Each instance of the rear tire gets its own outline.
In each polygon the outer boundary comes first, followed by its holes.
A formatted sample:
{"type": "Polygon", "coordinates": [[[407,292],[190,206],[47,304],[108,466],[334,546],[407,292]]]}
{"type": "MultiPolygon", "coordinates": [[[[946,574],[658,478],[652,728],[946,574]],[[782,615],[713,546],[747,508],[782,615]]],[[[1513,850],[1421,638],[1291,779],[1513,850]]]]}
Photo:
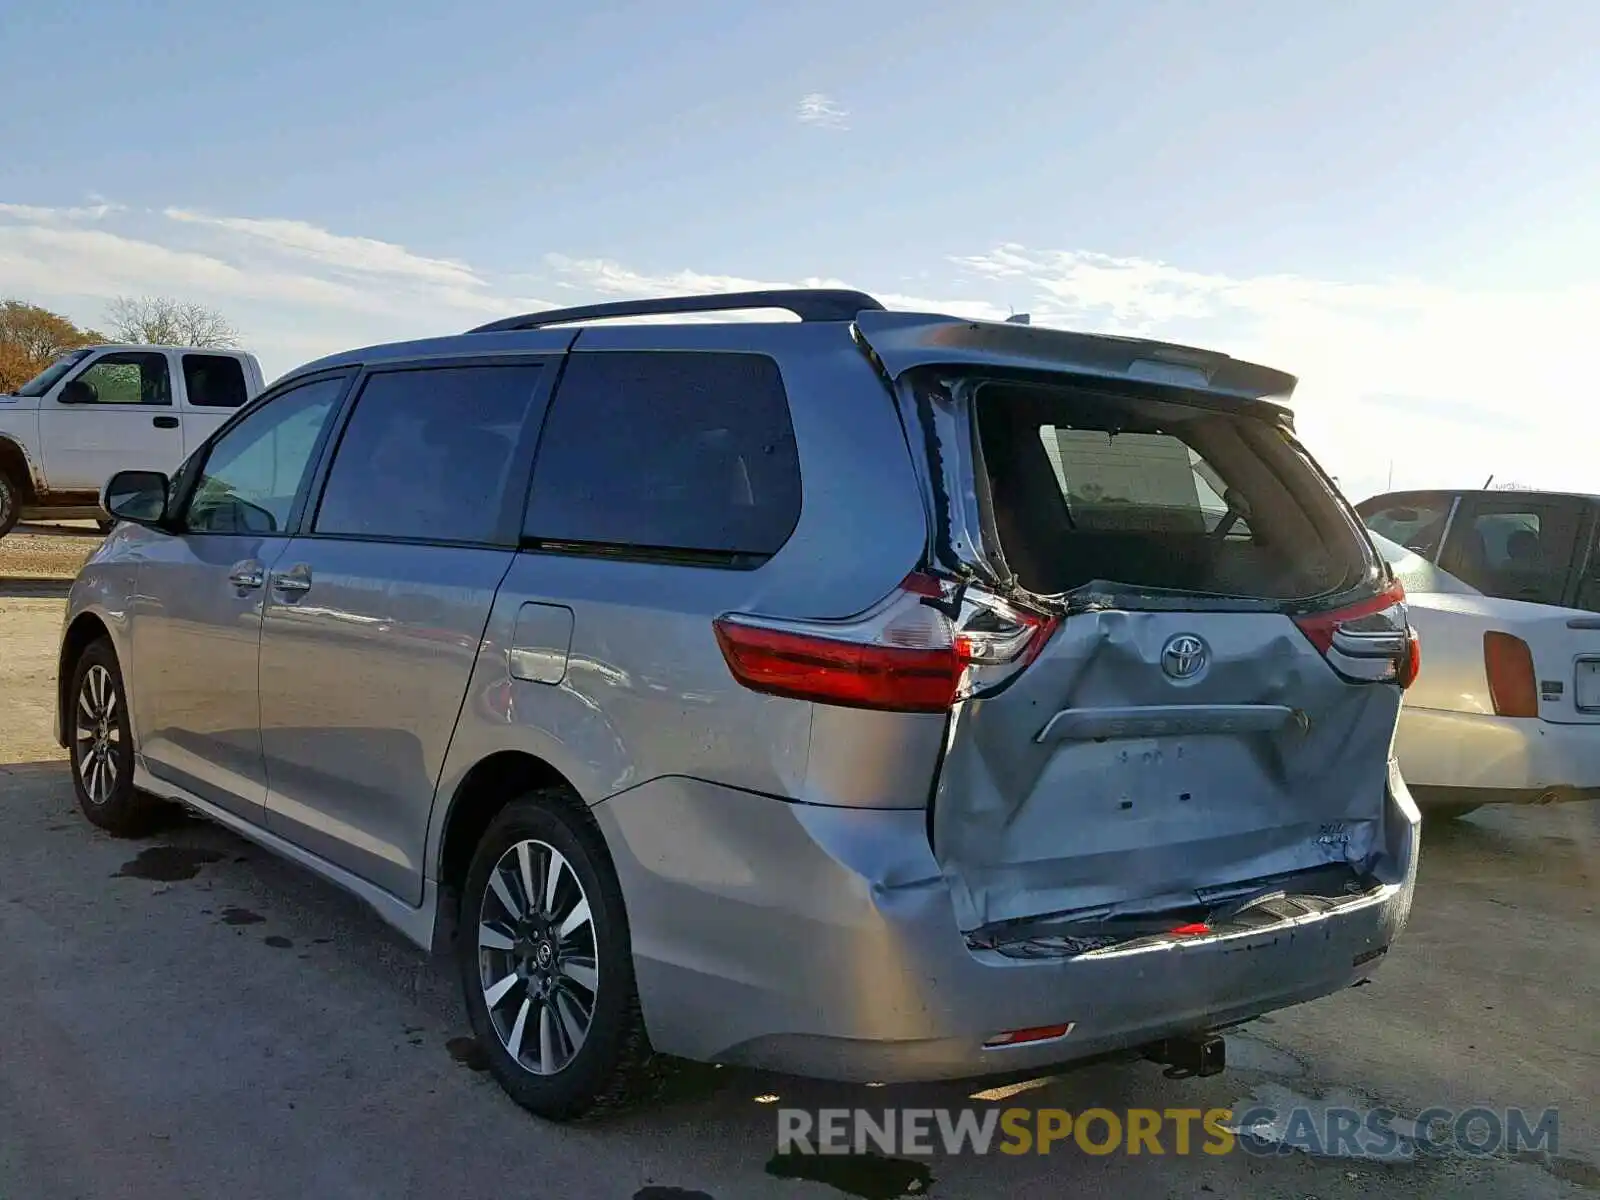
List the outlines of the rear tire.
{"type": "Polygon", "coordinates": [[[115,652],[108,639],[100,638],[85,648],[74,670],[65,721],[73,782],[80,808],[91,823],[117,837],[137,837],[149,831],[159,813],[155,802],[135,790],[133,782],[134,754],[126,693],[115,652]]]}
{"type": "Polygon", "coordinates": [[[16,480],[4,469],[0,467],[0,538],[6,536],[17,523],[20,517],[23,495],[20,483],[16,480]]]}
{"type": "Polygon", "coordinates": [[[560,787],[535,790],[510,803],[491,823],[475,851],[459,906],[457,952],[465,1002],[473,1029],[497,1081],[520,1106],[551,1121],[567,1121],[623,1105],[636,1092],[650,1053],[637,998],[630,940],[622,894],[599,834],[574,807],[582,802],[560,787]]]}

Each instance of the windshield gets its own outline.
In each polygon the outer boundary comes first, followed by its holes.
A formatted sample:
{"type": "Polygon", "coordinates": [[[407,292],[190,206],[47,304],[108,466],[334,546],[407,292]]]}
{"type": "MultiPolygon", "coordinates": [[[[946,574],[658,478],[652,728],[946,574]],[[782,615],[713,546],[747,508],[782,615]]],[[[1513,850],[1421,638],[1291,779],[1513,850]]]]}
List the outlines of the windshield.
{"type": "Polygon", "coordinates": [[[1482,593],[1412,551],[1369,529],[1373,541],[1380,554],[1389,564],[1408,593],[1435,593],[1469,595],[1481,595],[1482,593]]]}
{"type": "Polygon", "coordinates": [[[91,352],[91,348],[82,348],[63,355],[54,361],[40,373],[17,389],[16,394],[20,396],[33,397],[42,396],[76,364],[91,352]]]}

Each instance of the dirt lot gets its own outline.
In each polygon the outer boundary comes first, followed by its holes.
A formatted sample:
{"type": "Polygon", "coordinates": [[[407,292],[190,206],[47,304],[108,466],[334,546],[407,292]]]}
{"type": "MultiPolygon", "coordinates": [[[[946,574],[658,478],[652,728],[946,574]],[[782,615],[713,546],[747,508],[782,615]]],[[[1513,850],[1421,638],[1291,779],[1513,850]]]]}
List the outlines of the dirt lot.
{"type": "Polygon", "coordinates": [[[956,1106],[971,1103],[959,1085],[865,1090],[686,1065],[669,1071],[660,1103],[592,1126],[556,1129],[526,1117],[479,1071],[448,969],[424,960],[352,900],[213,826],[181,818],[145,843],[118,842],[94,831],[76,812],[67,766],[49,731],[62,584],[48,574],[72,569],[95,541],[11,537],[0,549],[0,865],[0,1198],[235,1197],[577,1196],[660,1200],[861,1197],[1240,1197],[1574,1197],[1600,1194],[1600,942],[1594,907],[1600,884],[1600,811],[1594,806],[1480,813],[1456,826],[1430,827],[1412,925],[1371,985],[1270,1017],[1229,1039],[1230,1070],[1210,1080],[1168,1081],[1151,1065],[1092,1067],[1020,1090],[1006,1105],[1112,1108],[1385,1107],[1411,1117],[1431,1106],[1560,1109],[1559,1144],[1550,1152],[1515,1156],[1442,1151],[1396,1162],[1302,1153],[1091,1157],[1068,1145],[1050,1155],[876,1162],[851,1158],[795,1162],[775,1158],[775,1098],[798,1107],[956,1106]]]}

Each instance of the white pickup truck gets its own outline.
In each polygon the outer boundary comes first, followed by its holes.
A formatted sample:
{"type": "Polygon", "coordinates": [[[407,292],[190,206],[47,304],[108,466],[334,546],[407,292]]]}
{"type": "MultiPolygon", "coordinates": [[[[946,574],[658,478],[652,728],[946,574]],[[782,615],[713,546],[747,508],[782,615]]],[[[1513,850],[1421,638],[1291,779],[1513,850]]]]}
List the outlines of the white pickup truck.
{"type": "Polygon", "coordinates": [[[105,517],[99,508],[99,489],[119,470],[146,469],[170,473],[236,409],[261,392],[264,380],[255,356],[241,351],[105,344],[67,352],[14,394],[0,395],[0,538],[24,515],[36,518],[105,517]]]}

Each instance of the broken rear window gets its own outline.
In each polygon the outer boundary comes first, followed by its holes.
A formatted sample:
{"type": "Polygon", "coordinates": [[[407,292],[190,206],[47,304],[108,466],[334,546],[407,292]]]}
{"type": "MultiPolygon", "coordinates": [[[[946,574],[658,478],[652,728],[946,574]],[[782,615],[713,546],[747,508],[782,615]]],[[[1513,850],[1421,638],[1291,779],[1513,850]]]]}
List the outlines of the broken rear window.
{"type": "Polygon", "coordinates": [[[994,524],[1006,562],[1024,588],[1043,596],[1064,593],[1097,581],[1144,589],[1271,601],[1296,601],[1344,590],[1362,581],[1373,567],[1369,549],[1327,484],[1286,434],[1270,422],[1209,407],[1089,390],[995,381],[976,386],[977,422],[994,524]]]}

